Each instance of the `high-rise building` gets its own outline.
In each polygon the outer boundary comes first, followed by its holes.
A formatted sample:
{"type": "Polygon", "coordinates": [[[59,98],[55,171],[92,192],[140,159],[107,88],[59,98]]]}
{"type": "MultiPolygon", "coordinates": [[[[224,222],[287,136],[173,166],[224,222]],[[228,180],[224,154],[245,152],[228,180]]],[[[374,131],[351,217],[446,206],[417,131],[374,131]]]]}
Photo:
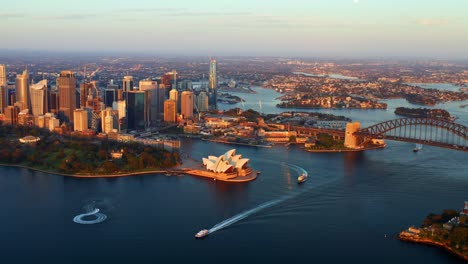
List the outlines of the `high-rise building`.
{"type": "Polygon", "coordinates": [[[0,86],[0,113],[4,113],[4,108],[8,105],[7,102],[7,87],[5,86],[0,86]]]}
{"type": "Polygon", "coordinates": [[[75,74],[71,71],[62,71],[58,79],[59,101],[59,116],[62,121],[69,122],[73,122],[74,117],[73,112],[76,108],[76,93],[77,95],[76,86],[76,81],[75,74]]]}
{"type": "Polygon", "coordinates": [[[126,102],[123,100],[118,100],[120,101],[115,101],[113,104],[113,110],[117,110],[118,111],[118,115],[120,119],[125,118],[126,116],[126,102]]]}
{"type": "Polygon", "coordinates": [[[209,99],[207,93],[204,91],[202,91],[198,94],[197,99],[197,108],[199,112],[205,112],[209,110],[209,99]]]}
{"type": "Polygon", "coordinates": [[[0,86],[2,86],[6,87],[7,85],[7,83],[6,68],[4,64],[0,64],[0,86]]]}
{"type": "Polygon", "coordinates": [[[127,110],[127,129],[136,130],[143,130],[147,128],[149,123],[149,91],[128,91],[127,94],[127,100],[126,104],[127,110]]]}
{"type": "Polygon", "coordinates": [[[19,109],[17,106],[7,106],[5,109],[5,123],[13,125],[15,125],[18,123],[18,119],[19,109]]]}
{"type": "Polygon", "coordinates": [[[165,89],[165,98],[169,98],[169,93],[172,87],[175,86],[177,87],[177,73],[174,69],[173,71],[165,73],[161,78],[161,87],[165,89]]]}
{"type": "Polygon", "coordinates": [[[217,109],[217,85],[218,87],[217,78],[217,63],[215,59],[211,59],[210,61],[209,78],[209,85],[208,87],[212,98],[211,106],[212,104],[213,109],[217,109]]]}
{"type": "Polygon", "coordinates": [[[147,79],[145,80],[141,80],[139,83],[139,90],[142,91],[149,91],[150,103],[150,125],[155,125],[160,118],[159,115],[160,112],[158,111],[159,105],[159,93],[158,84],[156,80],[147,79]]]}
{"type": "Polygon", "coordinates": [[[181,113],[184,119],[185,118],[189,118],[193,117],[194,101],[194,99],[193,92],[189,91],[183,91],[181,94],[181,113]]]}
{"type": "Polygon", "coordinates": [[[176,117],[177,113],[176,108],[176,101],[174,100],[169,99],[164,102],[164,122],[168,122],[172,123],[176,122],[176,117]]]}
{"type": "Polygon", "coordinates": [[[174,100],[176,104],[176,112],[177,114],[180,110],[180,104],[179,95],[178,91],[175,88],[171,89],[171,90],[169,94],[169,99],[174,100]]]}
{"type": "Polygon", "coordinates": [[[48,95],[47,80],[41,80],[41,81],[37,83],[30,86],[31,104],[31,112],[33,116],[38,116],[43,115],[48,112],[48,100],[49,96],[48,95]]]}
{"type": "Polygon", "coordinates": [[[106,107],[112,107],[114,102],[117,101],[117,90],[113,89],[105,89],[104,92],[104,103],[106,107]]]}
{"type": "Polygon", "coordinates": [[[57,115],[59,110],[59,97],[58,90],[51,90],[49,96],[49,111],[52,113],[57,115]]]}
{"type": "Polygon", "coordinates": [[[7,105],[7,91],[6,93],[7,88],[7,84],[6,69],[5,65],[1,64],[0,65],[0,113],[4,113],[4,109],[7,105]]]}
{"type": "Polygon", "coordinates": [[[124,76],[123,81],[123,87],[122,85],[123,91],[124,93],[130,91],[132,91],[134,86],[134,81],[132,76],[124,76]]]}
{"type": "Polygon", "coordinates": [[[75,109],[74,112],[74,131],[84,131],[88,129],[89,122],[88,121],[88,111],[85,109],[75,109]]]}
{"type": "Polygon", "coordinates": [[[114,110],[110,107],[107,107],[105,110],[101,111],[101,129],[103,133],[108,133],[112,132],[113,129],[117,129],[119,125],[119,123],[118,110],[114,110]]]}
{"type": "Polygon", "coordinates": [[[84,82],[80,84],[80,107],[85,108],[83,107],[87,107],[88,96],[90,91],[92,88],[92,84],[88,82],[84,82]]]}
{"type": "Polygon", "coordinates": [[[22,74],[17,75],[16,80],[16,102],[15,104],[19,107],[21,111],[25,109],[30,109],[30,101],[29,80],[29,75],[27,70],[24,70],[22,74]]]}

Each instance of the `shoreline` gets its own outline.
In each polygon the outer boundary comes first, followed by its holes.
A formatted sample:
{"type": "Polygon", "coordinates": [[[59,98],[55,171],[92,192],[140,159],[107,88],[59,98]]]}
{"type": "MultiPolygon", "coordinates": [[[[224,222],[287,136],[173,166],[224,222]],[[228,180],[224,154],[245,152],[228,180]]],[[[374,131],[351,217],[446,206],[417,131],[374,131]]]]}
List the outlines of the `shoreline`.
{"type": "Polygon", "coordinates": [[[303,149],[307,152],[316,153],[329,153],[346,152],[359,152],[369,150],[381,149],[386,148],[386,145],[382,146],[378,146],[366,148],[358,149],[352,149],[334,150],[325,150],[327,149],[319,150],[315,150],[303,149]]]}
{"type": "Polygon", "coordinates": [[[422,244],[437,247],[445,250],[445,251],[450,253],[466,261],[468,261],[468,256],[462,255],[463,254],[454,250],[444,243],[440,242],[433,241],[429,239],[427,239],[415,238],[402,235],[403,231],[398,235],[399,240],[412,243],[418,244],[422,244]]]}
{"type": "Polygon", "coordinates": [[[8,164],[0,163],[0,166],[7,167],[11,167],[27,169],[44,173],[53,174],[59,176],[71,177],[78,178],[114,178],[132,176],[136,176],[148,174],[159,174],[166,173],[169,171],[167,170],[160,170],[142,171],[130,172],[118,174],[103,174],[99,175],[91,174],[70,174],[53,171],[50,171],[31,167],[24,165],[12,164],[8,164]]]}
{"type": "Polygon", "coordinates": [[[255,147],[270,148],[273,146],[271,145],[258,145],[254,144],[242,143],[232,142],[219,140],[213,139],[204,139],[202,138],[203,141],[207,141],[211,142],[227,144],[237,145],[246,146],[255,147]]]}
{"type": "Polygon", "coordinates": [[[249,175],[226,178],[211,172],[199,169],[193,168],[183,168],[181,164],[171,169],[161,170],[157,170],[141,171],[118,174],[86,175],[88,174],[70,174],[44,170],[23,165],[13,164],[6,164],[0,163],[0,166],[27,169],[32,171],[50,174],[58,176],[78,178],[90,178],[94,179],[101,178],[115,178],[135,176],[140,176],[150,174],[165,174],[166,176],[170,176],[187,175],[213,179],[225,182],[240,183],[248,182],[255,180],[260,172],[252,169],[249,175]]]}

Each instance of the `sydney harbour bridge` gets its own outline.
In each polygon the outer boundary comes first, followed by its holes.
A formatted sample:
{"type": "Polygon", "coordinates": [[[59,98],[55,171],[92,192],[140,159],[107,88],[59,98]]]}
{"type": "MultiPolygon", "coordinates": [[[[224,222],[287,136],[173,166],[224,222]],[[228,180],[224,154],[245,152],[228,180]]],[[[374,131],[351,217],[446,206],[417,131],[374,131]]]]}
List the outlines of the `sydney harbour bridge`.
{"type": "Polygon", "coordinates": [[[361,145],[364,145],[373,139],[383,139],[415,143],[440,147],[461,151],[468,151],[468,127],[446,119],[420,118],[403,118],[382,122],[359,130],[354,133],[355,136],[360,137],[361,145]]]}

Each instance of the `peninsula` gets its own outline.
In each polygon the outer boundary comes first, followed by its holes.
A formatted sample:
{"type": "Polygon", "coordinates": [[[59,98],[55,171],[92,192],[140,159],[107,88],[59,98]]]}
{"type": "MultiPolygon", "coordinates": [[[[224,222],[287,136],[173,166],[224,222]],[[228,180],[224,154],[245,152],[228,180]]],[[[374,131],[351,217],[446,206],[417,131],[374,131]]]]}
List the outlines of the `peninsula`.
{"type": "Polygon", "coordinates": [[[468,202],[465,202],[463,210],[460,213],[455,210],[444,210],[442,214],[429,214],[425,219],[421,228],[411,227],[399,233],[399,240],[405,241],[430,245],[436,246],[444,249],[467,261],[468,261],[468,202]]]}
{"type": "Polygon", "coordinates": [[[439,109],[417,108],[397,107],[395,110],[395,114],[408,117],[417,118],[427,118],[446,119],[450,119],[451,117],[450,113],[447,111],[443,109],[439,109]]]}

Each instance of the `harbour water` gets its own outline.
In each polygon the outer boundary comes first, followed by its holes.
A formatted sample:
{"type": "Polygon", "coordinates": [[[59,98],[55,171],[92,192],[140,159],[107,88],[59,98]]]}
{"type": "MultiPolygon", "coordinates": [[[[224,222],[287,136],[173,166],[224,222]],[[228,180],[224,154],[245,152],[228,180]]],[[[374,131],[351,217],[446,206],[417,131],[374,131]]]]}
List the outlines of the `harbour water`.
{"type": "MultiPolygon", "coordinates": [[[[240,154],[251,159],[250,165],[261,172],[257,180],[244,184],[227,183],[189,176],[150,175],[110,179],[77,179],[46,174],[18,168],[0,167],[0,204],[2,211],[0,230],[1,263],[183,263],[192,262],[217,263],[345,263],[407,263],[464,263],[440,249],[400,242],[393,236],[408,226],[420,224],[427,214],[449,208],[460,209],[468,198],[467,153],[426,146],[416,154],[412,151],[414,144],[387,141],[388,148],[358,153],[308,153],[296,146],[265,148],[235,146],[240,154]],[[73,222],[74,217],[83,213],[90,203],[107,217],[102,223],[84,225],[73,222]],[[249,212],[247,216],[238,218],[201,240],[194,240],[194,234],[203,229],[209,229],[244,212],[249,212]],[[302,185],[297,185],[297,177],[302,171],[295,166],[308,171],[308,181],[302,185]]],[[[408,104],[402,100],[389,100],[389,110],[320,110],[324,112],[347,116],[366,125],[395,118],[393,108],[408,104]]],[[[210,154],[221,154],[234,146],[184,138],[182,145],[183,151],[198,160],[210,154]]],[[[244,107],[253,108],[262,100],[263,113],[285,111],[274,108],[277,92],[256,88],[258,93],[252,95],[238,94],[247,100],[244,107]]],[[[457,122],[468,125],[466,109],[458,107],[459,102],[440,105],[459,116],[457,122]]]]}

